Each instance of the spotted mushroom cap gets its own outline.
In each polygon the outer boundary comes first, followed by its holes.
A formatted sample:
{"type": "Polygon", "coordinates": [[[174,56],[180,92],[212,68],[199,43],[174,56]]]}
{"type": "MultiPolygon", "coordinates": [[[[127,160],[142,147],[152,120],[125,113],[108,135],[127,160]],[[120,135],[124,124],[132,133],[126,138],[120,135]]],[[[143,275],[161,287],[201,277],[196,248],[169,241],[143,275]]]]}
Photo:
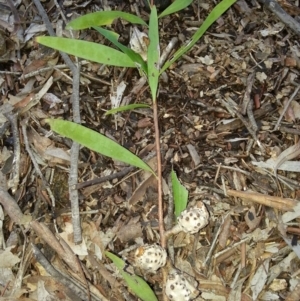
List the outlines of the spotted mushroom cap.
{"type": "Polygon", "coordinates": [[[138,248],[135,252],[134,258],[135,266],[146,272],[154,273],[160,268],[166,264],[167,254],[165,250],[161,246],[157,245],[143,245],[138,248]]]}
{"type": "Polygon", "coordinates": [[[209,219],[209,214],[205,206],[202,202],[197,202],[197,206],[189,208],[181,212],[177,219],[177,222],[181,229],[183,231],[187,233],[193,234],[197,233],[200,229],[204,228],[208,223],[209,219]]]}
{"type": "Polygon", "coordinates": [[[169,299],[169,300],[180,301],[187,301],[192,300],[198,296],[199,292],[186,278],[179,270],[173,269],[169,272],[166,284],[166,294],[169,299]]]}

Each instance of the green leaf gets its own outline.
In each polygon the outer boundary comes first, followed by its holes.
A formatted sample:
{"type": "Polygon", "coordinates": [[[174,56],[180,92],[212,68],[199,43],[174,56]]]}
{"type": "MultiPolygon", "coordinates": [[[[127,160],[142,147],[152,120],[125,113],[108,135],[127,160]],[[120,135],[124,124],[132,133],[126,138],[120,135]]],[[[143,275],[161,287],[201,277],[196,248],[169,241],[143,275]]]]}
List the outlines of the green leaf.
{"type": "Polygon", "coordinates": [[[175,216],[178,217],[182,211],[186,209],[187,205],[188,197],[188,192],[186,188],[181,184],[177,177],[176,173],[172,169],[171,176],[172,185],[174,201],[175,212],[175,216]]]}
{"type": "Polygon", "coordinates": [[[154,100],[156,100],[156,96],[157,92],[159,75],[159,66],[160,52],[159,39],[158,22],[157,11],[155,6],[154,5],[151,9],[149,24],[149,35],[150,43],[148,47],[147,55],[148,75],[148,79],[151,92],[153,101],[154,100]]]}
{"type": "Polygon", "coordinates": [[[107,30],[101,27],[94,27],[95,29],[96,30],[111,42],[127,55],[135,64],[137,68],[141,68],[147,75],[147,66],[145,62],[139,54],[135,52],[131,49],[125,46],[118,41],[119,35],[116,33],[112,31],[107,30]]]}
{"type": "Polygon", "coordinates": [[[142,278],[135,275],[132,275],[124,271],[125,266],[125,262],[121,259],[115,255],[109,252],[105,252],[105,255],[112,260],[115,266],[117,267],[121,274],[123,278],[126,282],[130,290],[138,297],[144,301],[157,301],[157,297],[155,295],[153,291],[147,283],[142,278]]]}
{"type": "Polygon", "coordinates": [[[110,25],[117,18],[121,18],[133,24],[138,24],[147,26],[147,24],[144,20],[137,16],[132,14],[127,13],[120,11],[98,11],[100,12],[96,12],[84,15],[69,22],[67,26],[66,25],[66,29],[70,29],[77,30],[84,29],[96,26],[110,25]]]}
{"type": "Polygon", "coordinates": [[[163,72],[172,64],[179,58],[193,47],[194,45],[202,36],[213,23],[231,6],[237,1],[235,0],[224,0],[214,7],[214,8],[205,20],[201,26],[195,33],[192,37],[192,38],[187,44],[183,46],[177,51],[175,53],[171,59],[165,63],[163,67],[160,72],[161,73],[163,72]]]}
{"type": "Polygon", "coordinates": [[[87,128],[81,125],[68,121],[56,119],[46,119],[46,122],[50,124],[51,129],[57,133],[65,137],[69,138],[78,143],[88,148],[101,154],[109,157],[115,159],[151,172],[155,175],[154,171],[143,161],[138,157],[122,146],[116,142],[97,132],[93,130],[87,128]]]}
{"type": "Polygon", "coordinates": [[[110,47],[95,43],[91,42],[65,38],[55,37],[41,37],[36,37],[37,42],[44,45],[69,54],[82,58],[103,64],[122,67],[136,67],[133,61],[124,53],[110,47]]]}
{"type": "Polygon", "coordinates": [[[181,10],[185,8],[191,4],[193,0],[176,0],[162,12],[159,16],[159,18],[166,16],[181,10]]]}
{"type": "Polygon", "coordinates": [[[150,108],[150,106],[146,104],[131,104],[129,105],[123,106],[109,110],[105,113],[105,115],[114,114],[119,112],[124,111],[132,110],[140,108],[150,108]]]}

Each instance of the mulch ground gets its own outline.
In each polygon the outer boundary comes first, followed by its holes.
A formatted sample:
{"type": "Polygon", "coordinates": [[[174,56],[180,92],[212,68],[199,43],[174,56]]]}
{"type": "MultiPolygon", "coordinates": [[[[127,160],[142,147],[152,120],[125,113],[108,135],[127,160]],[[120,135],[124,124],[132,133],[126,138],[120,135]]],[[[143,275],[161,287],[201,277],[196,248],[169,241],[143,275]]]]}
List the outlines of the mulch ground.
{"type": "MultiPolygon", "coordinates": [[[[192,49],[162,75],[159,90],[159,117],[164,187],[164,211],[167,230],[175,223],[170,176],[172,168],[189,193],[189,207],[201,200],[210,212],[210,223],[196,235],[180,233],[168,239],[168,266],[154,274],[144,274],[139,270],[132,271],[147,280],[159,300],[169,300],[163,295],[164,275],[171,263],[194,282],[199,294],[194,300],[300,300],[300,248],[298,242],[300,209],[298,203],[300,195],[299,172],[300,127],[299,80],[300,57],[299,34],[260,2],[239,0],[211,27],[192,49]]],[[[120,274],[103,253],[107,250],[130,262],[136,248],[141,245],[159,243],[156,180],[146,172],[137,170],[85,148],[80,148],[77,170],[77,197],[79,207],[82,243],[75,245],[71,210],[74,188],[69,179],[72,141],[51,133],[45,118],[74,119],[74,75],[59,53],[38,45],[34,40],[35,36],[48,35],[49,26],[45,24],[34,2],[23,0],[0,2],[0,131],[1,135],[0,162],[1,171],[0,206],[0,300],[139,300],[128,289],[120,274]]],[[[121,84],[127,85],[121,103],[152,103],[149,87],[137,70],[112,67],[81,60],[79,98],[81,124],[113,139],[142,158],[155,169],[155,142],[152,109],[140,109],[106,116],[105,112],[112,107],[111,99],[121,84]]],[[[104,9],[120,10],[137,14],[148,21],[149,13],[143,1],[47,1],[41,3],[57,35],[70,36],[63,23],[84,14],[104,9]]],[[[194,1],[186,10],[161,19],[159,26],[162,52],[172,40],[173,52],[189,40],[215,5],[212,1],[194,1]]],[[[131,24],[118,19],[110,27],[118,33],[123,44],[129,44],[131,24]]],[[[92,29],[72,33],[76,38],[111,45],[92,29]]],[[[280,1],[288,16],[298,23],[300,14],[299,3],[280,1]]]]}

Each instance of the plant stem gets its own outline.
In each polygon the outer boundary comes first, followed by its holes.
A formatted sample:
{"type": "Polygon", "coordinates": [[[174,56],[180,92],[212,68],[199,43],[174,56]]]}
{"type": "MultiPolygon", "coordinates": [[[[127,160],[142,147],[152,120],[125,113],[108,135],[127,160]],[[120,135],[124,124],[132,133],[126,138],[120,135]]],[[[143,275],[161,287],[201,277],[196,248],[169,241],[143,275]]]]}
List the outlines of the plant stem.
{"type": "Polygon", "coordinates": [[[164,226],[163,207],[162,185],[162,167],[161,160],[160,139],[159,129],[158,116],[158,110],[157,99],[153,99],[153,113],[155,132],[155,142],[156,146],[157,162],[157,170],[158,192],[158,218],[159,224],[160,242],[162,247],[164,248],[166,247],[165,232],[164,226]]]}

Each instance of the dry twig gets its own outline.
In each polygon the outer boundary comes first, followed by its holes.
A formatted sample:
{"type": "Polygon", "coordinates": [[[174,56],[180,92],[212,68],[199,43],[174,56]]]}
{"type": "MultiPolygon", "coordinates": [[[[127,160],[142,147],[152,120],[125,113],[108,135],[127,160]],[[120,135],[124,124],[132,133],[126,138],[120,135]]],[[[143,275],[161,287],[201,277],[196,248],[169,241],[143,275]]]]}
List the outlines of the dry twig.
{"type": "Polygon", "coordinates": [[[271,11],[286,25],[291,29],[297,34],[300,35],[300,23],[299,23],[293,18],[288,14],[286,12],[279,4],[277,1],[271,0],[259,0],[259,2],[261,2],[263,4],[271,11]]]}
{"type": "Polygon", "coordinates": [[[24,220],[24,216],[17,203],[14,198],[12,198],[10,194],[7,191],[5,174],[4,176],[2,172],[0,172],[0,184],[1,182],[0,189],[0,203],[4,208],[5,211],[9,216],[12,221],[17,224],[22,224],[23,220],[24,220]]]}
{"type": "MultiPolygon", "coordinates": [[[[47,272],[59,282],[66,286],[71,291],[72,295],[72,300],[81,301],[79,300],[89,301],[88,294],[87,296],[86,291],[82,285],[74,280],[64,275],[54,268],[41,251],[33,244],[32,245],[33,253],[37,260],[44,268],[47,272]]],[[[108,301],[104,296],[100,295],[100,292],[98,292],[98,296],[94,294],[92,294],[91,300],[94,301],[108,301]]]]}
{"type": "Polygon", "coordinates": [[[266,195],[259,193],[255,192],[241,191],[232,190],[228,189],[229,190],[226,190],[227,195],[241,198],[250,201],[263,205],[267,206],[284,211],[289,211],[291,210],[296,206],[298,202],[292,199],[284,198],[273,196],[266,195]]]}
{"type": "MultiPolygon", "coordinates": [[[[74,242],[78,244],[82,242],[82,237],[80,221],[79,209],[78,190],[76,189],[76,185],[78,181],[78,164],[79,148],[79,144],[74,141],[70,152],[71,160],[70,172],[69,181],[69,189],[70,197],[72,212],[72,218],[74,234],[74,242]]],[[[80,71],[80,67],[75,65],[67,54],[60,52],[61,55],[65,62],[71,70],[73,77],[72,102],[73,110],[73,120],[77,123],[81,123],[80,117],[79,98],[80,71]]],[[[55,36],[55,33],[47,15],[44,9],[39,0],[33,0],[33,1],[39,12],[45,24],[48,31],[51,36],[55,36]]]]}
{"type": "Polygon", "coordinates": [[[299,91],[300,87],[300,83],[295,89],[295,90],[292,95],[291,95],[289,99],[285,104],[284,108],[281,113],[280,117],[278,119],[276,124],[274,128],[274,131],[278,130],[278,128],[283,117],[290,105],[292,101],[295,97],[299,91]]]}
{"type": "Polygon", "coordinates": [[[251,92],[255,77],[255,72],[251,72],[253,73],[249,74],[248,79],[247,77],[246,90],[244,96],[243,101],[241,105],[241,112],[244,116],[246,114],[249,104],[251,97],[251,92]]]}

